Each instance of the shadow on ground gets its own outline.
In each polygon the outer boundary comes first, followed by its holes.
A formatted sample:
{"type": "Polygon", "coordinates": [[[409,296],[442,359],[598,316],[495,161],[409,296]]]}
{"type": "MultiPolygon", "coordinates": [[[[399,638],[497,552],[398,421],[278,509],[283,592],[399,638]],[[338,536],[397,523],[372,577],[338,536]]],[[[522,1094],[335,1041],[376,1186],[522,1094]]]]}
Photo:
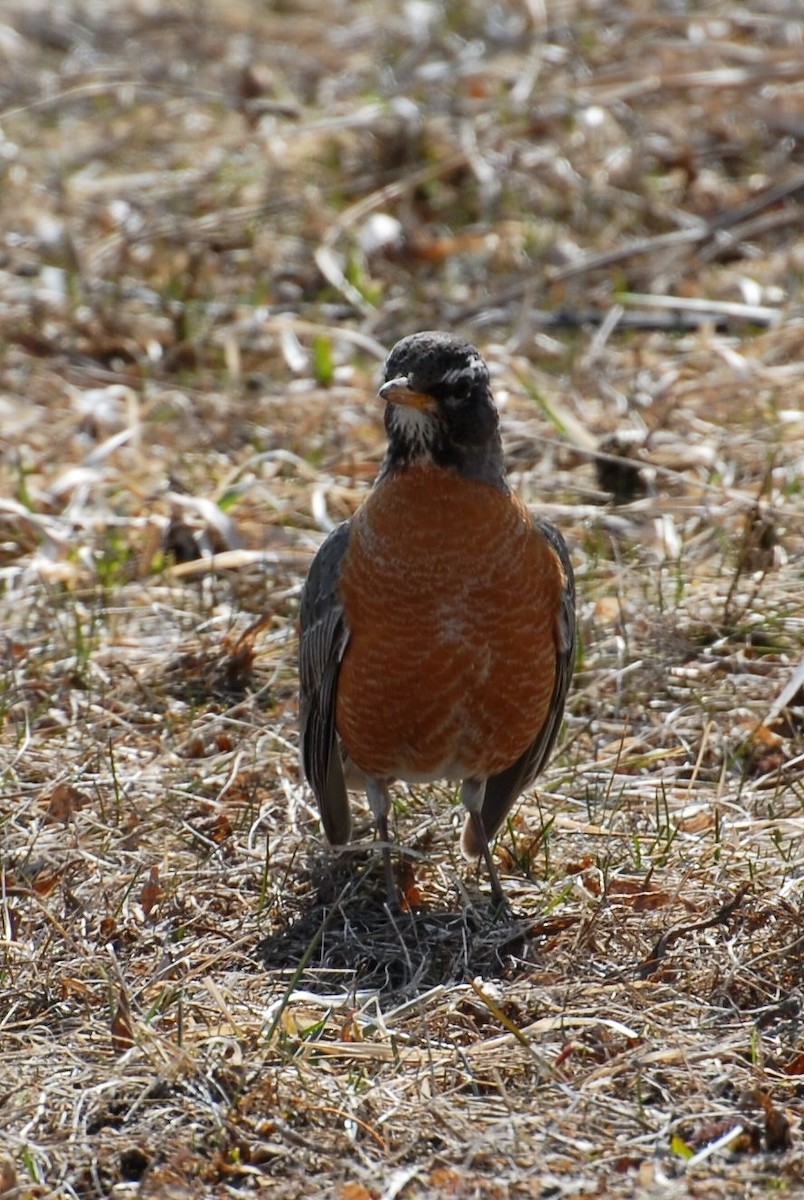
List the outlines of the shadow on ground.
{"type": "Polygon", "coordinates": [[[310,872],[309,905],[289,913],[283,926],[260,942],[256,951],[267,971],[297,969],[296,986],[323,993],[336,988],[374,989],[403,998],[438,985],[453,983],[477,976],[510,980],[532,972],[540,942],[555,932],[554,923],[519,917],[510,908],[499,910],[486,895],[456,896],[454,905],[420,903],[401,912],[388,910],[381,872],[351,857],[350,867],[315,864],[310,872]]]}

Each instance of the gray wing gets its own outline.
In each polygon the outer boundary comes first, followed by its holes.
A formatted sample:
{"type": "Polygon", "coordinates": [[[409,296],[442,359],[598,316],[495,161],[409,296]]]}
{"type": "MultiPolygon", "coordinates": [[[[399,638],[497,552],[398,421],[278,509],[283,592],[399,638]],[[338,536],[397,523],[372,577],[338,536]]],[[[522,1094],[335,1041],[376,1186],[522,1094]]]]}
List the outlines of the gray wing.
{"type": "Polygon", "coordinates": [[[349,540],[349,522],[337,527],[327,538],[315,555],[301,595],[299,663],[300,695],[300,747],[304,773],[315,794],[326,836],[331,843],[342,844],[350,841],[351,821],[342,763],[338,745],[335,723],[338,676],[348,637],[342,606],[338,597],[337,586],[342,562],[349,540]]]}
{"type": "Polygon", "coordinates": [[[533,517],[534,526],[548,541],[559,557],[566,578],[558,619],[558,651],[556,676],[548,718],[533,743],[513,765],[487,781],[481,813],[485,830],[490,841],[500,827],[517,798],[537,777],[546,764],[559,732],[575,659],[575,588],[573,571],[566,544],[562,536],[554,526],[542,518],[533,517]]]}

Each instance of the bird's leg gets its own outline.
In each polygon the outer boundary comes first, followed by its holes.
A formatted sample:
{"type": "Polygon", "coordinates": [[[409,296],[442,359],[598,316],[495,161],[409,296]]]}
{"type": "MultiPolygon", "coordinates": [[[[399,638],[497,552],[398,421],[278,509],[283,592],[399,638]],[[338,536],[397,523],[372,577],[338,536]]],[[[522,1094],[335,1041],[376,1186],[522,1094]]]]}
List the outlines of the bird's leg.
{"type": "Polygon", "coordinates": [[[507,899],[499,879],[497,871],[493,861],[481,814],[477,812],[470,812],[470,818],[481,846],[483,856],[489,876],[492,894],[496,905],[500,907],[507,907],[507,899]]]}
{"type": "Polygon", "coordinates": [[[392,866],[388,828],[388,815],[391,803],[390,792],[386,782],[369,777],[366,781],[366,794],[374,819],[377,832],[382,843],[382,850],[386,887],[389,906],[395,910],[399,909],[399,897],[392,866]]]}
{"type": "Polygon", "coordinates": [[[462,787],[462,802],[466,810],[487,868],[493,898],[498,907],[507,907],[507,900],[499,879],[492,857],[488,839],[482,817],[482,807],[485,791],[485,780],[477,779],[464,779],[462,787]]]}

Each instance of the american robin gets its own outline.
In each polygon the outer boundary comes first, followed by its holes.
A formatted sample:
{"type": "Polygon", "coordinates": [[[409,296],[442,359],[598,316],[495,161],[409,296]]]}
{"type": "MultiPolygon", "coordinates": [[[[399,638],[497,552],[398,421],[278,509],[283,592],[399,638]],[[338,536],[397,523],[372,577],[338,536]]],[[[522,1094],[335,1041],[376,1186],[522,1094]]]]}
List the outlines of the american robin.
{"type": "Polygon", "coordinates": [[[565,541],[551,523],[531,515],[506,482],[498,416],[485,362],[473,345],[440,332],[423,332],[401,339],[389,354],[379,395],[386,404],[387,453],[373,488],[354,516],[330,533],[313,560],[300,602],[300,721],[303,770],[316,796],[326,836],[334,845],[349,842],[352,826],[346,788],[364,788],[382,841],[389,898],[396,899],[388,843],[389,783],[460,779],[466,816],[461,845],[466,858],[484,856],[495,901],[505,901],[488,845],[519,796],[544,768],[559,730],[574,659],[574,581],[565,541]]]}

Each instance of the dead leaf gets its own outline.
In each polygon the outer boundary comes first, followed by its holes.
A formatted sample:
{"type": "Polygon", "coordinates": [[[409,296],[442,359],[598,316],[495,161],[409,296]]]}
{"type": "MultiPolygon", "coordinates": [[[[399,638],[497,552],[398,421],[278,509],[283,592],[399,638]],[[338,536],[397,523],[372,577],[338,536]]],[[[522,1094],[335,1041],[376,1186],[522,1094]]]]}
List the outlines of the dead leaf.
{"type": "Polygon", "coordinates": [[[181,563],[198,560],[202,555],[193,532],[180,518],[173,516],[165,532],[163,540],[163,550],[166,555],[170,555],[176,563],[181,563]]]}
{"type": "Polygon", "coordinates": [[[594,606],[594,614],[597,619],[604,623],[614,623],[620,620],[622,616],[622,604],[620,598],[616,596],[604,596],[597,599],[594,606]]]}
{"type": "Polygon", "coordinates": [[[188,758],[203,758],[207,752],[202,738],[196,735],[188,740],[184,748],[184,755],[188,758]]]}
{"type": "Polygon", "coordinates": [[[50,895],[55,888],[59,880],[61,872],[47,872],[41,871],[32,881],[31,886],[32,890],[37,896],[42,897],[50,895]]]}
{"type": "Polygon", "coordinates": [[[759,1089],[748,1093],[747,1099],[751,1100],[763,1111],[765,1118],[765,1137],[767,1149],[772,1152],[782,1152],[792,1147],[792,1137],[789,1122],[785,1114],[777,1108],[768,1094],[759,1089]]]}
{"type": "Polygon", "coordinates": [[[361,1028],[358,1023],[354,1020],[354,1013],[349,1013],[343,1020],[341,1024],[340,1036],[342,1041],[349,1043],[360,1042],[364,1040],[361,1028]]]}
{"type": "Polygon", "coordinates": [[[703,832],[713,827],[714,823],[714,813],[712,809],[708,808],[699,811],[687,817],[682,817],[678,822],[678,828],[680,832],[695,833],[703,832]]]}
{"type": "Polygon", "coordinates": [[[477,253],[485,246],[485,234],[464,234],[460,236],[432,236],[425,233],[415,235],[411,240],[410,250],[414,257],[424,262],[440,262],[451,258],[458,253],[477,253]]]}
{"type": "Polygon", "coordinates": [[[766,572],[774,568],[775,562],[775,549],[778,543],[778,533],[773,515],[759,505],[755,505],[754,509],[745,516],[743,539],[739,551],[738,570],[741,574],[746,571],[752,573],[760,571],[766,572]]]}
{"type": "Polygon", "coordinates": [[[804,1051],[798,1054],[788,1063],[782,1068],[785,1074],[792,1076],[804,1075],[804,1051]]]}
{"type": "Polygon", "coordinates": [[[64,975],[59,982],[59,986],[62,998],[66,999],[72,996],[77,996],[87,1000],[92,997],[92,990],[82,981],[64,975]]]}
{"type": "Polygon", "coordinates": [[[107,942],[111,940],[117,935],[118,927],[114,918],[107,916],[101,919],[99,926],[99,934],[102,941],[107,942]]]}
{"type": "Polygon", "coordinates": [[[731,1153],[757,1154],[761,1148],[760,1132],[757,1127],[736,1116],[730,1116],[715,1122],[708,1122],[696,1129],[692,1135],[686,1139],[689,1146],[696,1150],[700,1149],[726,1136],[730,1130],[742,1126],[744,1130],[727,1145],[731,1153]]]}
{"type": "Polygon", "coordinates": [[[156,864],[150,867],[148,879],[143,886],[140,892],[139,899],[146,917],[150,916],[151,912],[155,906],[160,900],[164,894],[159,882],[159,869],[156,864]]]}
{"type": "Polygon", "coordinates": [[[429,1183],[435,1194],[442,1196],[458,1196],[465,1191],[466,1183],[465,1177],[449,1167],[437,1167],[430,1173],[429,1183]]]}
{"type": "Polygon", "coordinates": [[[582,874],[594,865],[595,861],[592,855],[586,855],[580,861],[576,862],[571,861],[564,864],[563,870],[567,874],[573,875],[582,874]]]}
{"type": "Polygon", "coordinates": [[[117,1005],[111,1023],[111,1035],[112,1047],[116,1054],[123,1054],[134,1045],[134,1037],[130,1010],[127,998],[122,988],[118,992],[117,1005]]]}
{"type": "Polygon", "coordinates": [[[42,802],[47,804],[46,819],[53,822],[60,822],[66,825],[74,814],[91,803],[91,798],[77,789],[72,784],[64,783],[59,783],[49,795],[42,798],[42,802]]]}
{"type": "Polygon", "coordinates": [[[669,904],[671,899],[670,893],[659,889],[649,881],[618,876],[609,881],[606,891],[607,898],[612,902],[626,905],[632,908],[636,912],[643,912],[654,911],[669,904]]]}
{"type": "Polygon", "coordinates": [[[216,844],[220,845],[232,836],[232,828],[231,823],[228,817],[225,813],[219,813],[204,831],[216,844]]]}
{"type": "Polygon", "coordinates": [[[766,1113],[765,1139],[768,1151],[773,1152],[784,1152],[792,1147],[792,1136],[789,1121],[782,1111],[775,1108],[766,1113]]]}
{"type": "Polygon", "coordinates": [[[415,874],[411,863],[403,860],[397,867],[396,878],[400,893],[400,905],[404,912],[422,906],[422,893],[416,882],[415,874]]]}
{"type": "Polygon", "coordinates": [[[349,1182],[340,1186],[337,1194],[338,1200],[376,1200],[379,1194],[376,1190],[371,1190],[361,1183],[355,1182],[349,1182]]]}
{"type": "Polygon", "coordinates": [[[0,1154],[0,1196],[10,1195],[12,1193],[17,1193],[18,1184],[18,1180],[15,1166],[11,1158],[5,1154],[0,1154]]]}
{"type": "Polygon", "coordinates": [[[751,740],[758,746],[769,748],[773,748],[777,747],[782,743],[783,739],[780,735],[772,730],[766,725],[761,725],[754,730],[751,740]]]}

